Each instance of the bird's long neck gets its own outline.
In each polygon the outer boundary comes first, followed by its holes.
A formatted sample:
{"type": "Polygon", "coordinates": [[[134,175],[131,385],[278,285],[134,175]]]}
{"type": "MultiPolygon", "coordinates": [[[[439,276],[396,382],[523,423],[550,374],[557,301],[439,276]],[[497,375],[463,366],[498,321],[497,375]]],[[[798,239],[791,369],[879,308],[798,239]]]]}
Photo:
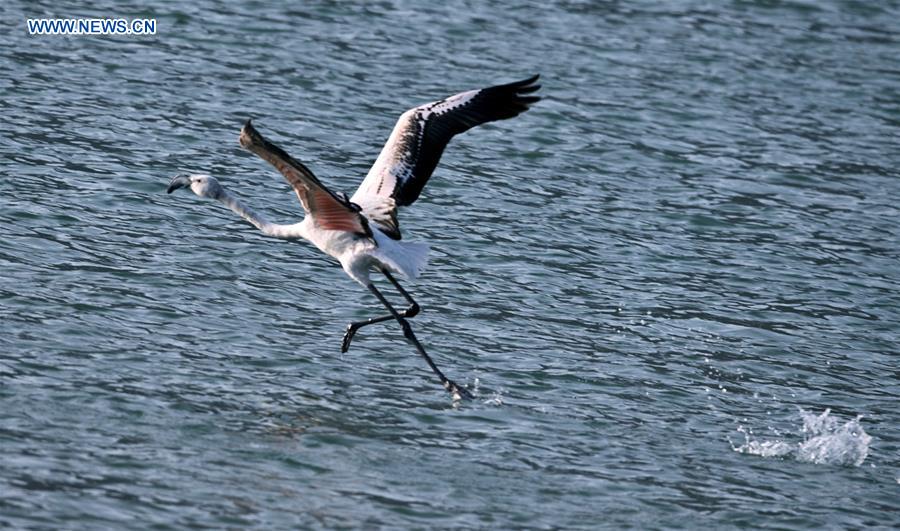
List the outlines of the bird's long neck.
{"type": "Polygon", "coordinates": [[[243,218],[251,223],[261,231],[267,235],[275,237],[289,239],[303,237],[300,224],[290,225],[283,225],[271,223],[261,215],[247,205],[233,193],[223,187],[220,193],[216,198],[217,199],[243,218]]]}

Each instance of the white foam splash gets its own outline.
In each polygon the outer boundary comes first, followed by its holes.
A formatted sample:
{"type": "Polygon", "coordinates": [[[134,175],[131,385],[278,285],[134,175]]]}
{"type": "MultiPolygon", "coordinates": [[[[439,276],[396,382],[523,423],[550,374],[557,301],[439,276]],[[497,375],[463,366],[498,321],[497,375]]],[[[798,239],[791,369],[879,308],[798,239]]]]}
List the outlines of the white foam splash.
{"type": "Polygon", "coordinates": [[[752,440],[752,432],[749,432],[742,427],[738,427],[738,431],[743,433],[745,438],[745,444],[738,447],[732,444],[733,449],[738,452],[765,457],[780,457],[791,453],[795,450],[792,445],[786,442],[778,440],[766,441],[752,440]]]}
{"type": "Polygon", "coordinates": [[[802,442],[794,443],[782,440],[761,440],[754,438],[752,431],[740,426],[737,430],[744,434],[744,444],[737,446],[732,443],[732,447],[736,452],[767,457],[793,456],[797,461],[819,464],[850,466],[860,466],[867,457],[871,438],[863,429],[860,423],[861,416],[843,423],[838,419],[830,415],[830,408],[818,415],[800,409],[803,425],[801,429],[802,442]]]}
{"type": "Polygon", "coordinates": [[[841,424],[839,420],[829,416],[831,410],[827,409],[819,416],[801,410],[804,421],[803,431],[805,440],[800,444],[797,450],[797,460],[819,464],[831,464],[860,466],[868,455],[869,445],[871,438],[863,429],[859,422],[861,417],[846,422],[841,424]]]}
{"type": "Polygon", "coordinates": [[[498,392],[494,392],[490,397],[483,401],[484,404],[492,406],[502,406],[504,403],[502,398],[502,394],[498,392]]]}
{"type": "Polygon", "coordinates": [[[471,391],[483,404],[491,406],[501,406],[504,404],[502,391],[496,391],[487,396],[481,396],[480,389],[481,380],[477,377],[474,380],[471,391]]]}

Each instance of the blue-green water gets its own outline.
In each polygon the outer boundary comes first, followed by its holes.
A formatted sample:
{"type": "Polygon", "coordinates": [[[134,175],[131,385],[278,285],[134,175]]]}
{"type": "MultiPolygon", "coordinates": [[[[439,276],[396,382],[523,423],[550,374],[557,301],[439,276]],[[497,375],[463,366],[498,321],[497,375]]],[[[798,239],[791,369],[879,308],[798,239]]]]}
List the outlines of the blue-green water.
{"type": "Polygon", "coordinates": [[[180,6],[8,4],[0,6],[0,170],[0,528],[696,528],[900,527],[900,250],[900,6],[895,2],[600,2],[420,5],[415,3],[225,3],[204,0],[180,6]],[[406,240],[432,243],[431,267],[408,287],[425,309],[412,325],[440,366],[478,395],[474,401],[454,405],[394,325],[363,329],[349,354],[338,353],[345,323],[381,313],[377,301],[326,257],[306,244],[268,240],[220,205],[191,195],[163,193],[172,174],[208,171],[278,222],[298,221],[303,211],[281,176],[236,143],[246,117],[336,189],[353,192],[403,109],[460,91],[521,78],[541,71],[544,100],[516,120],[484,126],[454,140],[419,202],[401,213],[406,240]],[[26,17],[156,18],[156,37],[29,36],[26,17]]]}

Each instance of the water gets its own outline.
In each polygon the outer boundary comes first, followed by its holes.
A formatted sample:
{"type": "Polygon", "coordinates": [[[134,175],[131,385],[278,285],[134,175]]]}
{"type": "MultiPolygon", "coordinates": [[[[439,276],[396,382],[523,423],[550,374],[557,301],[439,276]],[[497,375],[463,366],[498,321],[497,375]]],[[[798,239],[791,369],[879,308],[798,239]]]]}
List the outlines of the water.
{"type": "Polygon", "coordinates": [[[295,6],[201,1],[183,6],[3,4],[0,93],[3,122],[0,192],[0,526],[19,528],[695,528],[900,527],[900,373],[897,369],[900,209],[900,6],[895,2],[604,2],[498,5],[453,1],[447,5],[308,3],[295,6]],[[238,129],[247,117],[333,187],[352,193],[403,109],[456,91],[519,79],[541,71],[545,101],[515,120],[481,128],[454,140],[419,203],[401,214],[406,239],[433,244],[431,267],[419,281],[406,284],[425,309],[412,326],[447,374],[476,390],[477,400],[454,405],[394,326],[361,330],[350,353],[338,354],[344,325],[379,312],[377,301],[306,244],[268,240],[216,203],[163,190],[176,172],[210,172],[277,221],[299,220],[300,208],[281,176],[237,145],[238,129]],[[34,37],[25,32],[25,17],[156,17],[156,37],[34,37]]]}

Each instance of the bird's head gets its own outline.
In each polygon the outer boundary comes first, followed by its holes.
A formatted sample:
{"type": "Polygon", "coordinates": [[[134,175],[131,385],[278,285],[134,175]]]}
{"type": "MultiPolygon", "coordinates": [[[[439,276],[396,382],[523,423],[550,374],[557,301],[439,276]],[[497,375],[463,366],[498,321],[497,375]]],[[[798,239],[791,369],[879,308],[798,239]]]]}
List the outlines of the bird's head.
{"type": "Polygon", "coordinates": [[[195,174],[191,175],[178,175],[173,178],[166,192],[171,193],[179,188],[188,187],[197,195],[201,197],[217,198],[221,195],[223,188],[215,178],[211,176],[203,174],[195,174]]]}

